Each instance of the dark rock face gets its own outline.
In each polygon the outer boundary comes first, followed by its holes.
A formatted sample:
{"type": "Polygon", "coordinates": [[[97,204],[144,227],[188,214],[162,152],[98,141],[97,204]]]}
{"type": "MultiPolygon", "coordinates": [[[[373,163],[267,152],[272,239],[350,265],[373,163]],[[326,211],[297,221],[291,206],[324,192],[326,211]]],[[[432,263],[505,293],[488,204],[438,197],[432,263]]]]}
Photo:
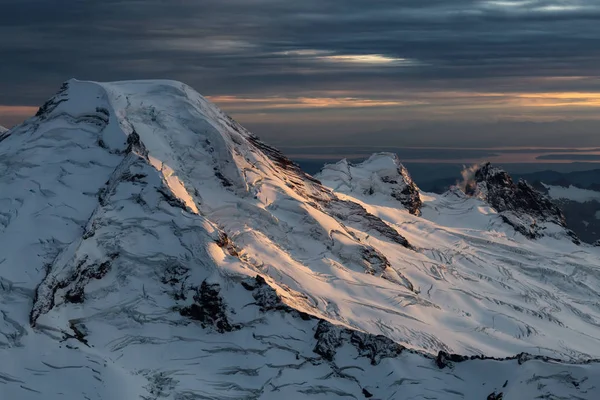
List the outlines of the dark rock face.
{"type": "Polygon", "coordinates": [[[226,307],[219,293],[221,287],[217,284],[209,284],[204,280],[194,296],[195,303],[180,310],[180,314],[200,322],[203,328],[212,327],[220,333],[229,332],[240,329],[240,326],[230,323],[226,313],[226,307]]]}
{"type": "Polygon", "coordinates": [[[423,203],[420,197],[419,190],[405,167],[394,157],[395,162],[398,166],[397,171],[398,177],[382,176],[379,178],[385,183],[392,184],[391,196],[403,204],[406,209],[413,215],[420,216],[423,203]]]}
{"type": "Polygon", "coordinates": [[[145,146],[141,141],[139,134],[134,130],[127,137],[127,145],[126,153],[129,153],[135,151],[141,156],[147,158],[148,156],[148,151],[145,146]]]}
{"type": "MultiPolygon", "coordinates": [[[[43,121],[47,121],[61,116],[76,123],[83,123],[95,125],[102,130],[109,124],[110,114],[106,108],[100,107],[96,107],[94,112],[85,113],[80,115],[71,115],[64,112],[55,112],[62,103],[69,101],[69,91],[70,87],[69,82],[64,82],[57,93],[39,108],[35,115],[38,119],[38,123],[43,121]]],[[[99,144],[102,147],[106,145],[100,141],[99,144]]],[[[5,138],[0,135],[0,141],[5,138]]]]}
{"type": "Polygon", "coordinates": [[[376,249],[371,247],[365,247],[362,251],[362,256],[365,263],[365,272],[372,275],[378,274],[382,273],[385,269],[390,267],[391,265],[388,259],[380,252],[376,249]]]}
{"type": "MultiPolygon", "coordinates": [[[[38,317],[54,307],[56,294],[61,290],[64,290],[63,299],[65,303],[83,303],[85,299],[85,286],[93,279],[100,280],[110,271],[112,263],[120,254],[114,253],[109,255],[108,260],[100,263],[88,263],[87,257],[77,262],[71,275],[62,280],[53,280],[40,284],[36,290],[34,297],[34,306],[30,313],[30,326],[35,327],[38,317]]],[[[48,265],[48,272],[51,271],[52,265],[48,265]]]]}
{"type": "Polygon", "coordinates": [[[370,359],[372,365],[376,365],[380,363],[382,359],[396,357],[406,348],[384,336],[380,335],[373,335],[336,326],[324,320],[320,320],[316,328],[314,336],[317,342],[313,351],[327,360],[332,361],[339,347],[346,343],[352,344],[357,350],[360,357],[364,357],[370,359]]]}
{"type": "Polygon", "coordinates": [[[59,104],[64,102],[68,100],[67,91],[68,93],[69,86],[68,82],[64,82],[58,92],[51,98],[39,108],[35,115],[36,117],[43,118],[52,112],[59,104]]]}
{"type": "Polygon", "coordinates": [[[229,180],[219,171],[217,167],[214,168],[215,174],[215,175],[221,182],[224,188],[225,187],[232,187],[233,185],[233,183],[229,180]]]}
{"type": "Polygon", "coordinates": [[[73,333],[72,335],[65,332],[65,337],[69,338],[73,338],[77,340],[83,344],[89,347],[88,341],[86,337],[88,333],[85,324],[79,322],[74,320],[69,321],[70,328],[73,333]]]}
{"type": "Polygon", "coordinates": [[[454,363],[461,362],[465,361],[469,359],[469,357],[455,354],[450,354],[444,351],[440,351],[436,357],[435,362],[439,369],[443,369],[447,367],[452,367],[454,363]]]}
{"type": "Polygon", "coordinates": [[[168,191],[162,188],[157,188],[157,192],[161,194],[165,202],[167,202],[170,206],[182,209],[182,210],[189,211],[189,210],[186,204],[181,200],[177,197],[172,194],[168,191]]]}
{"type": "Polygon", "coordinates": [[[317,341],[316,345],[313,351],[321,356],[328,361],[332,361],[336,353],[338,348],[342,346],[343,342],[340,329],[324,321],[320,321],[316,328],[314,336],[317,341]]]}
{"type": "MultiPolygon", "coordinates": [[[[314,197],[319,200],[332,198],[331,194],[321,186],[321,182],[304,172],[297,163],[295,163],[289,159],[279,150],[263,142],[256,136],[248,132],[245,132],[246,139],[259,151],[266,155],[283,173],[288,186],[302,195],[310,197],[314,197]]],[[[240,128],[237,124],[232,122],[232,128],[239,132],[240,128]]]]}
{"type": "Polygon", "coordinates": [[[512,211],[526,213],[536,217],[554,222],[561,226],[565,226],[565,218],[560,209],[525,181],[521,180],[515,184],[509,174],[500,169],[492,167],[490,162],[481,166],[474,176],[477,183],[485,183],[487,191],[487,199],[491,206],[500,212],[507,211],[512,211]]]}
{"type": "Polygon", "coordinates": [[[539,222],[548,222],[553,223],[565,229],[567,233],[575,243],[579,244],[579,241],[573,232],[566,230],[566,222],[564,214],[551,200],[538,191],[524,180],[519,180],[516,184],[508,173],[501,169],[494,167],[489,163],[485,163],[475,170],[473,176],[464,183],[464,193],[470,196],[481,196],[499,213],[504,222],[514,227],[517,231],[530,238],[534,239],[543,236],[543,230],[539,222]]]}
{"type": "Polygon", "coordinates": [[[304,320],[310,320],[316,318],[306,313],[297,310],[285,304],[280,297],[272,287],[268,285],[264,278],[258,275],[255,278],[242,281],[242,285],[245,289],[252,291],[252,295],[255,300],[255,304],[259,306],[261,312],[274,311],[280,311],[291,314],[292,316],[300,318],[304,320]]]}
{"type": "Polygon", "coordinates": [[[168,285],[172,288],[171,294],[175,300],[186,300],[186,292],[189,288],[187,282],[189,275],[189,268],[175,262],[173,264],[167,265],[161,277],[161,283],[168,285]]]}
{"type": "Polygon", "coordinates": [[[401,202],[407,209],[410,213],[417,216],[421,216],[422,201],[420,197],[418,189],[412,180],[403,189],[399,190],[392,190],[392,197],[401,202]]]}
{"type": "Polygon", "coordinates": [[[399,234],[395,229],[388,225],[382,220],[374,215],[369,213],[365,208],[358,204],[353,202],[336,199],[331,201],[322,203],[325,210],[339,220],[345,223],[355,223],[369,230],[373,230],[385,237],[407,248],[413,249],[406,238],[399,234]]]}
{"type": "Polygon", "coordinates": [[[238,257],[239,255],[239,250],[227,235],[223,232],[219,232],[219,236],[217,240],[216,241],[217,245],[222,248],[230,255],[234,257],[238,257]]]}
{"type": "Polygon", "coordinates": [[[378,365],[382,359],[396,357],[406,348],[382,335],[374,335],[349,329],[334,325],[327,321],[304,313],[284,304],[274,289],[269,286],[261,276],[242,281],[242,285],[251,292],[262,312],[277,311],[288,313],[297,318],[305,320],[318,320],[315,330],[314,337],[317,341],[313,351],[328,361],[333,361],[338,348],[345,344],[350,344],[356,348],[360,357],[368,358],[372,365],[378,365]]]}
{"type": "Polygon", "coordinates": [[[355,346],[358,351],[360,356],[370,359],[372,365],[376,365],[380,363],[382,359],[397,357],[404,349],[404,347],[388,338],[382,335],[374,335],[356,331],[352,331],[350,342],[355,346]]]}
{"type": "Polygon", "coordinates": [[[363,387],[362,392],[365,397],[365,398],[369,398],[373,397],[373,394],[368,391],[368,390],[364,388],[363,387]]]}

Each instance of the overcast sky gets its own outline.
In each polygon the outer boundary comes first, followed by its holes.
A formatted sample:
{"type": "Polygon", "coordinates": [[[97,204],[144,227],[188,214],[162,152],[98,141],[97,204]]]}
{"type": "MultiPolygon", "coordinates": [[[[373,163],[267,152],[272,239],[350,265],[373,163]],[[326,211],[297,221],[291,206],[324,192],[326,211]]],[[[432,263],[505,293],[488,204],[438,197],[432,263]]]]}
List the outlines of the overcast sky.
{"type": "Polygon", "coordinates": [[[276,146],[363,144],[404,146],[600,146],[600,1],[587,0],[513,0],[491,1],[467,0],[231,0],[0,0],[0,124],[9,126],[32,114],[66,79],[113,80],[149,78],[168,78],[184,81],[212,100],[256,133],[276,146]]]}

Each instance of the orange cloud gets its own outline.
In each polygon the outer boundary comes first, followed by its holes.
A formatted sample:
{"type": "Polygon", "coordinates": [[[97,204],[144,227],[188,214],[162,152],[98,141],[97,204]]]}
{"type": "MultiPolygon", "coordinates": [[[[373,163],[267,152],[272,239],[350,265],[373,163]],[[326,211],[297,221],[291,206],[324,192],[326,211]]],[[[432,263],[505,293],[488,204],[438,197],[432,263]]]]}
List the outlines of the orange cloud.
{"type": "Polygon", "coordinates": [[[580,107],[600,107],[600,93],[596,93],[592,92],[588,93],[584,92],[559,92],[555,93],[531,93],[518,95],[518,99],[520,99],[523,106],[544,107],[571,107],[575,106],[580,107]]]}
{"type": "Polygon", "coordinates": [[[600,119],[600,114],[596,115],[588,111],[600,106],[600,93],[568,92],[541,92],[535,93],[513,92],[428,91],[415,92],[391,91],[381,93],[360,91],[340,90],[305,93],[299,96],[277,97],[214,96],[209,99],[244,122],[274,122],[285,123],[298,120],[327,123],[336,120],[348,121],[354,119],[362,121],[400,120],[409,120],[423,118],[430,120],[486,120],[497,118],[505,118],[510,115],[519,120],[544,121],[573,118],[584,112],[586,119],[600,119]],[[351,111],[360,109],[365,110],[360,112],[351,111]]]}
{"type": "Polygon", "coordinates": [[[297,109],[346,108],[388,107],[421,104],[425,103],[422,101],[414,101],[360,98],[354,97],[300,97],[290,98],[278,97],[256,98],[248,98],[232,96],[214,96],[209,98],[212,102],[234,110],[242,111],[261,110],[290,110],[297,109]]]}
{"type": "Polygon", "coordinates": [[[34,115],[37,111],[37,107],[23,106],[14,106],[0,105],[0,125],[7,127],[11,127],[34,115]]]}
{"type": "Polygon", "coordinates": [[[366,55],[338,55],[322,56],[317,58],[324,61],[341,63],[360,64],[371,64],[375,65],[396,64],[406,64],[404,65],[414,64],[414,61],[409,60],[402,58],[395,58],[382,55],[378,54],[370,54],[366,55]]]}
{"type": "Polygon", "coordinates": [[[38,109],[37,107],[23,106],[12,106],[0,105],[0,115],[5,116],[26,117],[35,115],[38,109]]]}

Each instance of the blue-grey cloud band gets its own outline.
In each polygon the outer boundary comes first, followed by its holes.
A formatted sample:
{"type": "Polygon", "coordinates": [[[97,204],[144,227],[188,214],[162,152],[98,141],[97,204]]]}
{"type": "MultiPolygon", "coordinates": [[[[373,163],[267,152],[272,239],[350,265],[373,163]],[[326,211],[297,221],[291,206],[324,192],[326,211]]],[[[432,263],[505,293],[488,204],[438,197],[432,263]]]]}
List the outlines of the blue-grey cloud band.
{"type": "Polygon", "coordinates": [[[587,1],[533,0],[477,1],[473,0],[383,1],[348,0],[291,2],[286,0],[211,0],[166,2],[161,0],[123,0],[63,2],[42,0],[1,0],[0,21],[0,124],[17,122],[27,106],[39,105],[67,78],[110,80],[166,77],[187,82],[270,141],[287,143],[303,132],[308,143],[351,141],[359,143],[377,136],[380,144],[409,145],[449,144],[475,146],[528,145],[548,141],[551,146],[599,146],[596,125],[600,103],[600,47],[600,5],[587,1]]]}

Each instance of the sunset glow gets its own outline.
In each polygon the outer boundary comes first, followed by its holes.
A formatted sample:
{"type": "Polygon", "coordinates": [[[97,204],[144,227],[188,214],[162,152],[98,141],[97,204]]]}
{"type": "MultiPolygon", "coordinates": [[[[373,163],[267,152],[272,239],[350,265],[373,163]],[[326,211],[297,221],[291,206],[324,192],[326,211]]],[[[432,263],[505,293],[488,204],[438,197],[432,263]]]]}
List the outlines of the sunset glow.
{"type": "Polygon", "coordinates": [[[0,104],[0,125],[12,126],[35,114],[37,107],[54,94],[59,83],[70,78],[109,81],[162,78],[182,81],[222,107],[224,111],[275,144],[286,144],[300,133],[313,144],[343,142],[349,137],[370,145],[375,131],[380,133],[380,142],[411,145],[516,146],[540,144],[590,146],[600,145],[597,125],[600,120],[600,56],[598,52],[600,2],[577,0],[481,0],[348,2],[334,0],[315,8],[313,3],[277,0],[229,2],[210,0],[203,3],[150,1],[141,13],[136,2],[117,0],[112,2],[77,2],[77,11],[66,2],[30,11],[29,2],[10,2],[0,17],[3,29],[0,104]],[[60,21],[47,30],[11,17],[31,13],[47,22],[49,14],[60,16],[60,21]],[[98,24],[93,15],[103,15],[106,23],[98,24]],[[113,2],[123,8],[120,12],[112,12],[113,2]],[[97,39],[91,46],[85,35],[97,39]]]}
{"type": "Polygon", "coordinates": [[[389,107],[419,106],[434,110],[438,107],[478,108],[491,107],[503,108],[510,107],[523,107],[527,108],[546,107],[600,107],[600,93],[569,92],[549,93],[496,93],[474,92],[433,92],[415,94],[409,93],[389,94],[384,98],[370,98],[363,93],[355,93],[355,96],[331,96],[326,93],[322,96],[280,97],[270,97],[258,98],[231,96],[210,96],[211,101],[236,110],[282,110],[332,108],[389,107]]]}
{"type": "Polygon", "coordinates": [[[209,99],[218,104],[227,105],[231,105],[238,110],[278,110],[334,108],[350,108],[373,107],[384,107],[403,106],[413,104],[423,104],[420,102],[413,102],[397,100],[383,100],[359,98],[347,97],[309,97],[287,98],[247,98],[232,96],[216,96],[209,99]]]}
{"type": "Polygon", "coordinates": [[[402,58],[397,58],[389,57],[378,54],[371,54],[367,55],[337,55],[318,57],[324,61],[344,63],[365,64],[410,64],[412,61],[402,58]]]}

